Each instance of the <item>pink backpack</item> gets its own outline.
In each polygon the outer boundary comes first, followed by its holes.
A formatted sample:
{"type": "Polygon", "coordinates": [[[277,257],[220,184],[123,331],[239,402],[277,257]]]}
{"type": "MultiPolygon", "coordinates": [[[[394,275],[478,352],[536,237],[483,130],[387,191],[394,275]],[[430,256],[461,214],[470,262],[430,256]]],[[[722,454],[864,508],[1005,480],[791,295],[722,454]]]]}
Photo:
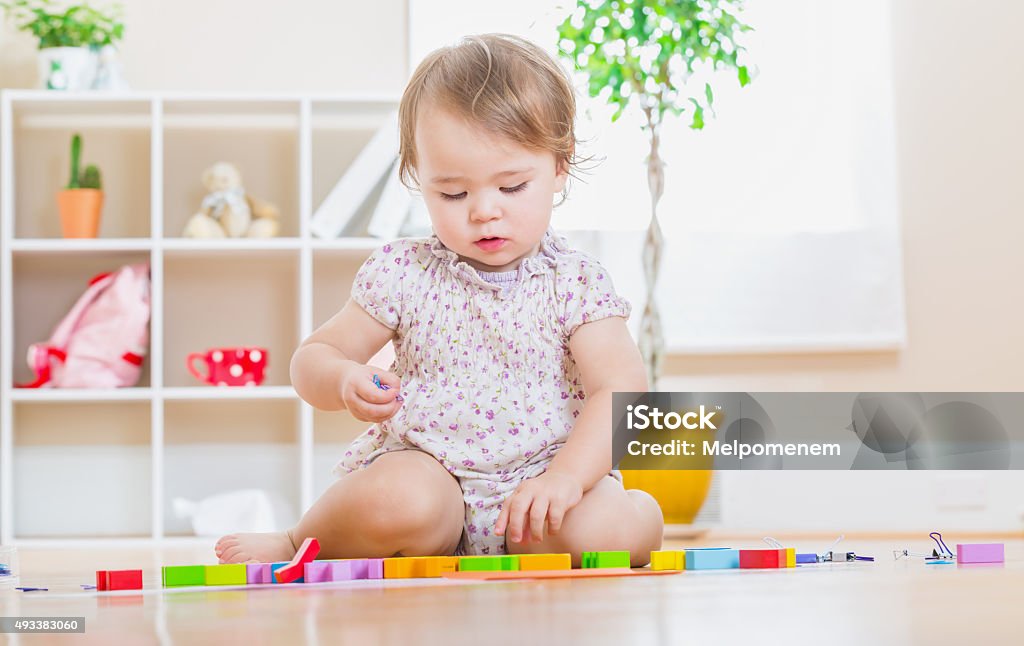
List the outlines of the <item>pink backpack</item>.
{"type": "Polygon", "coordinates": [[[56,387],[61,388],[99,388],[132,387],[139,381],[143,359],[148,345],[148,324],[150,316],[150,295],[149,268],[147,264],[125,265],[115,272],[97,275],[90,282],[89,287],[55,329],[47,342],[30,345],[28,352],[28,364],[37,377],[33,383],[17,385],[22,388],[56,387]]]}

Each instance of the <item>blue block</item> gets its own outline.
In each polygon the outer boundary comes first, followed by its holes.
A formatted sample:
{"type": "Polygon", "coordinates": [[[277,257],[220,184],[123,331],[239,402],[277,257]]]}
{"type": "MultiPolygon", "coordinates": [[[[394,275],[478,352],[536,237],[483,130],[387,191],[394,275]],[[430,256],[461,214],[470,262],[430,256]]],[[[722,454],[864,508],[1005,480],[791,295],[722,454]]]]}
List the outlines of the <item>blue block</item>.
{"type": "Polygon", "coordinates": [[[685,565],[687,570],[728,569],[739,568],[739,550],[726,548],[711,548],[709,549],[686,549],[685,554],[685,565]]]}
{"type": "Polygon", "coordinates": [[[802,564],[817,563],[818,559],[817,555],[813,553],[796,553],[796,564],[802,564]]]}
{"type": "MultiPolygon", "coordinates": [[[[289,564],[289,562],[280,562],[271,564],[271,583],[277,584],[276,575],[273,573],[277,570],[289,564]]],[[[304,583],[304,578],[300,576],[298,579],[292,583],[304,583]]]]}

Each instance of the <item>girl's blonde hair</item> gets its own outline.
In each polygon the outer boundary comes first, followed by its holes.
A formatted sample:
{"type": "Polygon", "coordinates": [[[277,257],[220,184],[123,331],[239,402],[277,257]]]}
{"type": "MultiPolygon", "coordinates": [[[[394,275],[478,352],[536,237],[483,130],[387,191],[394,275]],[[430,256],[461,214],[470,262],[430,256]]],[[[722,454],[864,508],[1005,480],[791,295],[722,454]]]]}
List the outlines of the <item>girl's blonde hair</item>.
{"type": "MultiPolygon", "coordinates": [[[[416,174],[417,154],[414,135],[418,112],[425,103],[444,109],[491,134],[504,136],[529,149],[550,151],[556,158],[556,168],[572,171],[578,167],[574,127],[576,102],[571,80],[561,66],[541,48],[528,40],[510,34],[492,33],[464,37],[459,43],[432,51],[418,66],[405,89],[399,109],[400,147],[399,178],[407,188],[416,189],[410,181],[420,182],[416,174]]],[[[564,202],[568,191],[568,182],[561,195],[564,202]]]]}

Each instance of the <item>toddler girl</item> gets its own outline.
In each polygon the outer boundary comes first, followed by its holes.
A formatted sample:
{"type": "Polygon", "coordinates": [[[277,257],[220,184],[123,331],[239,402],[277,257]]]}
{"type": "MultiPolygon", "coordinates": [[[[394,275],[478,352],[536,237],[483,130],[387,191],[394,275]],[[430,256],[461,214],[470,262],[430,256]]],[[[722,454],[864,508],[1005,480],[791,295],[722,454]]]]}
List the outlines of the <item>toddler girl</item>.
{"type": "Polygon", "coordinates": [[[647,391],[644,367],[626,326],[631,306],[615,292],[609,275],[596,260],[572,248],[549,228],[555,194],[565,195],[569,171],[575,164],[574,91],[563,69],[538,46],[514,36],[489,33],[431,53],[415,71],[400,102],[400,177],[408,187],[421,189],[433,226],[433,237],[393,241],[374,252],[358,271],[347,304],[299,346],[291,362],[292,383],[303,399],[321,410],[343,410],[374,425],[354,441],[334,470],[340,477],[291,530],[277,534],[229,534],[215,548],[221,563],[289,561],[305,537],[318,537],[324,559],[456,554],[571,553],[578,568],[581,551],[630,550],[634,567],[648,563],[649,551],[660,548],[663,523],[659,505],[645,492],[623,489],[618,473],[611,470],[612,391],[647,391]],[[390,372],[365,364],[390,340],[397,356],[390,372]]]}

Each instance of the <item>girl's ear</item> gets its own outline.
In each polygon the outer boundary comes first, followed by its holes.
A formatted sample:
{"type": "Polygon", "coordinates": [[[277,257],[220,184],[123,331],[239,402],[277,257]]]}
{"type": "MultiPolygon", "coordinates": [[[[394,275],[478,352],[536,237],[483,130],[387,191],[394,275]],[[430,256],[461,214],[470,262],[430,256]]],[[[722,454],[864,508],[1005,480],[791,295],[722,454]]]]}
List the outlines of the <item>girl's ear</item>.
{"type": "Polygon", "coordinates": [[[569,167],[567,162],[563,160],[559,160],[557,164],[554,192],[561,193],[564,189],[569,176],[569,167]]]}

